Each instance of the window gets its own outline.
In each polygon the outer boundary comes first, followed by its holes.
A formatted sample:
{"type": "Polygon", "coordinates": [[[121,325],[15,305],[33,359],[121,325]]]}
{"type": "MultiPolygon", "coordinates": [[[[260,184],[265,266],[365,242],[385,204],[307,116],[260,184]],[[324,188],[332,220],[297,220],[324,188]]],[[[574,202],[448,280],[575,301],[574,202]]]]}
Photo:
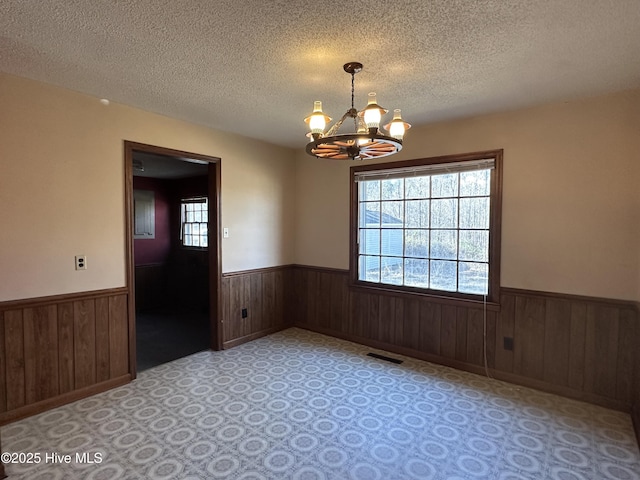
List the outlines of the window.
{"type": "Polygon", "coordinates": [[[352,167],[352,224],[351,275],[356,285],[475,300],[479,300],[486,296],[488,301],[497,301],[499,282],[499,262],[502,150],[474,154],[352,167]]]}
{"type": "Polygon", "coordinates": [[[205,197],[182,199],[181,204],[181,237],[183,246],[204,248],[208,246],[208,199],[205,197]]]}

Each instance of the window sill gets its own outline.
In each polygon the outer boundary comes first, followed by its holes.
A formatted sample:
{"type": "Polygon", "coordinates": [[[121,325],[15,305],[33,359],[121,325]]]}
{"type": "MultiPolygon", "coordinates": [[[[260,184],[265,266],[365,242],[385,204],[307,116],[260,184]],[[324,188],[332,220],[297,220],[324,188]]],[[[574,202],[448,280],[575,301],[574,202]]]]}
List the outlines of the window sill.
{"type": "MultiPolygon", "coordinates": [[[[448,297],[444,291],[442,295],[425,291],[421,289],[406,287],[398,287],[391,285],[376,284],[359,281],[351,281],[349,286],[352,291],[367,293],[377,293],[383,295],[393,296],[414,299],[422,299],[445,305],[482,308],[486,304],[480,295],[477,299],[464,296],[452,295],[448,297]]],[[[487,298],[486,305],[488,311],[500,311],[500,304],[487,298]]]]}

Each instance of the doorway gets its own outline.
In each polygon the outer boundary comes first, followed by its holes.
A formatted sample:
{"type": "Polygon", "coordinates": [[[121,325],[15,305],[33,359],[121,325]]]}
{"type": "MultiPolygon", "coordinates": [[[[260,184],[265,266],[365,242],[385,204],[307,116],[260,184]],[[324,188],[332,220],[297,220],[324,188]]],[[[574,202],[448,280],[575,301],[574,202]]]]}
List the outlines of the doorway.
{"type": "Polygon", "coordinates": [[[125,185],[127,232],[127,283],[129,291],[129,346],[130,372],[135,379],[136,372],[206,349],[221,349],[220,280],[221,276],[220,253],[220,159],[202,155],[125,141],[125,185]]]}

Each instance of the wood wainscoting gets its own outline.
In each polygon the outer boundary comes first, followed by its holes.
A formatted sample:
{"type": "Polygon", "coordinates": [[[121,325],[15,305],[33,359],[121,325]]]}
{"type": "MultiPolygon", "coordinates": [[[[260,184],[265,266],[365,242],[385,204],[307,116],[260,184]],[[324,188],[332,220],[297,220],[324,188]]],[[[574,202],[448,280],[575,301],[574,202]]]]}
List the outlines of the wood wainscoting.
{"type": "Polygon", "coordinates": [[[112,289],[0,303],[0,425],[112,388],[130,381],[129,366],[129,332],[127,308],[127,288],[112,289]]]}
{"type": "Polygon", "coordinates": [[[288,266],[274,267],[222,274],[223,348],[227,349],[232,347],[292,326],[290,305],[292,267],[288,266]],[[243,318],[242,312],[246,308],[247,317],[243,318]]]}
{"type": "MultiPolygon", "coordinates": [[[[486,344],[488,369],[493,377],[507,381],[625,411],[631,410],[635,353],[638,348],[638,313],[634,304],[630,302],[512,289],[502,287],[499,308],[486,309],[486,344]],[[513,339],[513,350],[505,350],[505,337],[513,339]]],[[[424,297],[349,288],[349,271],[295,265],[292,276],[294,325],[359,343],[484,375],[484,348],[485,312],[481,304],[468,306],[443,302],[424,297]]]]}

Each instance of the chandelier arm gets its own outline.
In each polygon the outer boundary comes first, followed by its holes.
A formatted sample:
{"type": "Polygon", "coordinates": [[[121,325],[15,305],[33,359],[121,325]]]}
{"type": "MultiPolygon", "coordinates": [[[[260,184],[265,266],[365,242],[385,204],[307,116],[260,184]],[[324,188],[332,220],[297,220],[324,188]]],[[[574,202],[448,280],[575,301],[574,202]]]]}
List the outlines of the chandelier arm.
{"type": "Polygon", "coordinates": [[[341,119],[334,124],[327,132],[324,136],[325,137],[329,137],[335,135],[340,128],[347,117],[351,115],[347,111],[341,118],[341,119]]]}
{"type": "Polygon", "coordinates": [[[369,132],[369,131],[363,118],[363,116],[359,115],[358,115],[356,119],[356,132],[361,132],[364,134],[365,132],[369,132]]]}

